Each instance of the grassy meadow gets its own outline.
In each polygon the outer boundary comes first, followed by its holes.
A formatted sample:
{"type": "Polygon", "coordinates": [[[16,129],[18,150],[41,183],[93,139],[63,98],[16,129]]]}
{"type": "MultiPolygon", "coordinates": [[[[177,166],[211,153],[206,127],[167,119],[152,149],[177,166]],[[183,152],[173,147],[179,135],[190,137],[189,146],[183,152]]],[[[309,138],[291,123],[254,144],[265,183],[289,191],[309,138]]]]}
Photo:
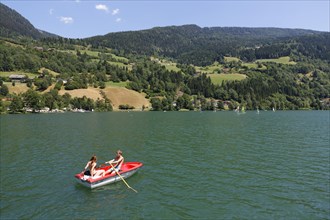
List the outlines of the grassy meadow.
{"type": "Polygon", "coordinates": [[[225,55],[224,60],[226,62],[238,62],[241,60],[239,58],[235,57],[226,57],[225,55]]]}
{"type": "Polygon", "coordinates": [[[212,83],[216,85],[221,85],[222,81],[229,81],[242,80],[246,78],[247,76],[243,74],[235,73],[231,74],[207,74],[211,79],[212,83]]]}
{"type": "Polygon", "coordinates": [[[37,76],[39,75],[35,73],[34,73],[19,71],[12,71],[6,72],[0,71],[0,77],[8,77],[13,74],[18,75],[27,75],[28,77],[28,78],[32,79],[36,77],[37,76]]]}
{"type": "Polygon", "coordinates": [[[281,57],[274,59],[259,59],[254,62],[262,62],[260,63],[267,62],[271,62],[283,64],[290,65],[294,65],[297,63],[293,61],[290,61],[290,57],[288,56],[284,56],[286,57],[281,57]]]}
{"type": "Polygon", "coordinates": [[[61,75],[60,74],[56,72],[46,68],[43,67],[37,72],[41,73],[45,70],[49,72],[48,73],[54,77],[59,76],[57,75],[61,75]]]}
{"type": "Polygon", "coordinates": [[[26,93],[24,92],[28,91],[29,87],[28,88],[26,83],[15,82],[15,83],[14,87],[13,84],[10,82],[4,82],[4,83],[8,88],[10,94],[17,94],[26,93]]]}
{"type": "Polygon", "coordinates": [[[114,82],[110,81],[105,83],[106,87],[126,87],[128,83],[128,81],[124,82],[114,82]]]}
{"type": "Polygon", "coordinates": [[[212,63],[214,64],[205,67],[201,67],[197,66],[195,67],[196,71],[198,71],[202,73],[210,74],[215,73],[220,73],[221,69],[223,69],[223,65],[222,65],[217,62],[212,63]]]}
{"type": "Polygon", "coordinates": [[[177,67],[177,63],[173,62],[169,60],[156,58],[157,57],[150,57],[150,60],[157,62],[161,65],[165,67],[168,71],[172,71],[179,72],[181,69],[177,67]]]}

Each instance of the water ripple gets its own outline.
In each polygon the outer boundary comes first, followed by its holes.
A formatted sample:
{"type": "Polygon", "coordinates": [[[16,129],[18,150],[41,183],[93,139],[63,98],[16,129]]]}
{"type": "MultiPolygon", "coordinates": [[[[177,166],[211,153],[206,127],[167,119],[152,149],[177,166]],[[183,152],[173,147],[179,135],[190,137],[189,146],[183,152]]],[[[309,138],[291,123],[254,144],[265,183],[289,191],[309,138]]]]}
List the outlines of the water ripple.
{"type": "Polygon", "coordinates": [[[66,114],[1,116],[1,177],[0,204],[1,218],[26,218],[37,219],[62,218],[89,219],[93,218],[110,219],[292,219],[329,219],[330,211],[330,178],[329,125],[328,112],[279,112],[262,112],[258,115],[251,112],[239,116],[232,112],[214,112],[120,113],[66,114]],[[144,162],[143,168],[127,180],[132,187],[138,190],[137,194],[130,190],[121,181],[92,191],[76,184],[72,176],[81,170],[92,154],[97,154],[100,163],[113,157],[118,148],[123,149],[126,160],[144,162]]]}

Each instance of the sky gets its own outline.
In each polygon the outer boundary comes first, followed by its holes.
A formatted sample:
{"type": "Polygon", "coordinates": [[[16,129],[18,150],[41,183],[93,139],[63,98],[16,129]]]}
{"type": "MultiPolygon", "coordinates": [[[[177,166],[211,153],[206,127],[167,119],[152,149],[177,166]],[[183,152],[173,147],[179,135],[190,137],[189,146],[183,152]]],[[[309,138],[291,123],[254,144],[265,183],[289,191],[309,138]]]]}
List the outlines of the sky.
{"type": "Polygon", "coordinates": [[[329,22],[330,0],[294,0],[290,1],[280,0],[273,1],[269,0],[259,0],[255,1],[249,0],[214,0],[210,1],[200,0],[185,0],[181,1],[177,0],[148,0],[144,1],[134,0],[110,0],[106,1],[88,0],[54,0],[50,1],[40,0],[35,1],[29,0],[0,0],[0,2],[15,10],[28,20],[36,28],[68,38],[83,38],[115,32],[140,30],[149,29],[155,27],[160,27],[176,25],[195,24],[201,27],[271,27],[308,29],[329,32],[330,26],[329,22]]]}

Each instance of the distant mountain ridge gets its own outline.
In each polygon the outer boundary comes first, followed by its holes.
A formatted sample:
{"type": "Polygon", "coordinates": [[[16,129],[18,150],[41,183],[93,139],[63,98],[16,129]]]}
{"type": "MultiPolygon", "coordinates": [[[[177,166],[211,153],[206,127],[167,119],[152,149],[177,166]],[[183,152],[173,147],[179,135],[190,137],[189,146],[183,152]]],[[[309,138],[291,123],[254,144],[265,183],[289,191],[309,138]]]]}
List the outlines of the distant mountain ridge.
{"type": "MultiPolygon", "coordinates": [[[[81,39],[84,43],[91,44],[94,48],[105,47],[113,49],[115,53],[124,55],[133,54],[152,56],[159,56],[174,59],[179,63],[206,66],[211,64],[216,61],[223,61],[224,56],[229,56],[238,57],[244,61],[252,61],[258,59],[279,58],[277,57],[303,54],[305,56],[326,60],[330,60],[330,33],[303,29],[296,29],[265,27],[261,28],[237,27],[200,27],[191,23],[190,25],[158,27],[144,30],[117,32],[111,33],[101,36],[97,36],[81,39]]],[[[60,38],[59,36],[37,29],[26,19],[14,10],[0,3],[0,36],[9,38],[13,37],[22,36],[31,37],[35,39],[48,38],[60,38]]]]}
{"type": "Polygon", "coordinates": [[[82,108],[89,111],[95,107],[102,112],[113,109],[111,102],[119,108],[128,109],[135,106],[143,109],[150,102],[152,109],[167,111],[186,109],[193,110],[214,110],[233,109],[244,106],[247,110],[258,109],[329,109],[330,85],[330,33],[310,30],[277,28],[213,27],[202,28],[196,25],[157,27],[147,30],[119,32],[84,39],[54,38],[52,34],[36,29],[30,22],[13,10],[0,3],[0,113],[8,111],[15,113],[25,111],[23,107],[27,107],[37,111],[45,107],[51,109],[59,107],[72,108],[82,108]],[[147,98],[134,105],[129,100],[133,100],[132,93],[123,94],[121,90],[114,94],[114,90],[107,90],[114,85],[124,86],[130,90],[134,90],[147,98]],[[13,73],[26,74],[29,78],[26,83],[14,83],[9,76],[13,73]],[[97,94],[97,100],[86,96],[79,98],[81,94],[97,94]],[[76,97],[67,96],[67,91],[73,91],[72,95],[79,93],[76,97]],[[17,92],[23,84],[26,92],[17,92]],[[1,102],[2,97],[9,99],[5,103],[1,102]],[[119,96],[122,101],[115,102],[119,96]],[[59,95],[60,90],[65,95],[59,95]]]}
{"type": "MultiPolygon", "coordinates": [[[[139,39],[145,42],[146,38],[154,37],[152,46],[157,47],[158,44],[178,38],[179,39],[183,37],[190,39],[190,43],[194,42],[198,39],[203,38],[213,39],[226,38],[239,39],[246,38],[255,40],[275,39],[290,37],[294,37],[313,34],[321,33],[323,32],[303,29],[276,28],[268,27],[259,28],[239,27],[206,27],[202,28],[194,24],[187,24],[189,25],[176,26],[156,27],[144,30],[116,32],[106,34],[102,36],[95,36],[84,39],[93,42],[93,39],[100,40],[104,43],[110,45],[116,45],[117,42],[121,42],[116,37],[125,38],[128,36],[135,40],[139,39]]],[[[13,34],[27,36],[38,39],[44,37],[59,37],[59,36],[36,28],[25,18],[16,11],[1,3],[0,4],[0,36],[13,34]]]]}
{"type": "MultiPolygon", "coordinates": [[[[267,27],[263,28],[235,27],[206,27],[202,28],[193,24],[188,25],[160,27],[156,27],[149,29],[137,31],[128,31],[111,33],[101,36],[96,36],[84,39],[91,42],[102,41],[99,43],[114,47],[118,43],[129,37],[131,42],[136,41],[140,44],[150,41],[152,47],[157,48],[165,42],[171,44],[183,39],[188,39],[188,42],[183,42],[183,46],[205,39],[212,41],[217,40],[220,42],[230,38],[233,41],[242,41],[243,39],[245,45],[255,45],[258,41],[267,42],[271,40],[317,34],[322,32],[310,30],[300,29],[276,28],[267,27]]],[[[131,45],[129,41],[127,45],[127,46],[131,45]]]]}
{"type": "Polygon", "coordinates": [[[254,49],[262,46],[281,43],[288,40],[306,36],[315,36],[325,33],[317,31],[300,29],[272,28],[257,28],[235,27],[206,27],[202,28],[196,25],[185,25],[179,26],[157,27],[147,30],[110,33],[103,36],[97,36],[84,39],[95,47],[102,46],[124,51],[128,53],[150,55],[159,55],[176,59],[182,63],[193,63],[197,65],[207,65],[217,60],[226,55],[231,56],[239,56],[242,50],[250,48],[254,49]]]}

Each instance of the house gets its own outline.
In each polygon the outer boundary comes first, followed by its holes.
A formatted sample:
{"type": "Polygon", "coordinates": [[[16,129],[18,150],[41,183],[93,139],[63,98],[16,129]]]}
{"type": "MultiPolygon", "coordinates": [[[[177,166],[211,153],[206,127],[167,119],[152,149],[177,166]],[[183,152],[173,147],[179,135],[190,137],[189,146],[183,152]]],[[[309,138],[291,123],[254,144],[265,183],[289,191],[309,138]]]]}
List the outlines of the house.
{"type": "Polygon", "coordinates": [[[26,75],[18,74],[11,74],[9,77],[9,79],[13,82],[24,82],[26,81],[28,77],[26,75]]]}
{"type": "Polygon", "coordinates": [[[44,50],[43,47],[39,47],[37,46],[33,48],[39,51],[43,51],[44,50]]]}
{"type": "Polygon", "coordinates": [[[63,79],[58,79],[57,82],[58,82],[62,81],[63,85],[66,85],[67,84],[67,80],[63,79]]]}

